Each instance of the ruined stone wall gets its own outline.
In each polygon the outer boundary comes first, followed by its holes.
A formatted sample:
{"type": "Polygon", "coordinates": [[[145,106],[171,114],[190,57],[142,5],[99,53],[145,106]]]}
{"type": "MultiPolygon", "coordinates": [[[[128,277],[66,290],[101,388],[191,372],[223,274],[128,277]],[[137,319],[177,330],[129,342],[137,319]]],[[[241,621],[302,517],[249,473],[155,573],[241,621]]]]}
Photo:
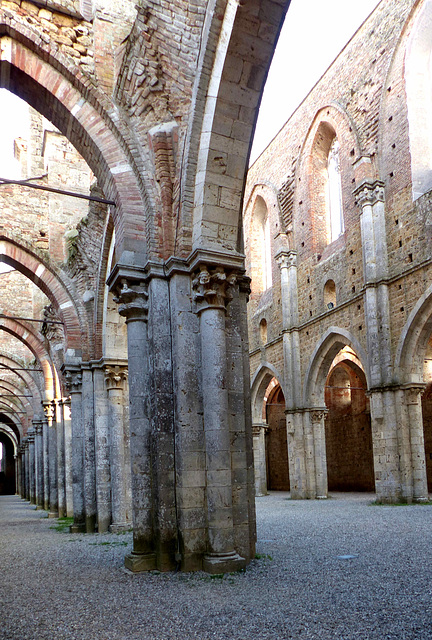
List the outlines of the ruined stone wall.
{"type": "MultiPolygon", "coordinates": [[[[363,348],[367,350],[363,297],[363,259],[361,247],[360,212],[353,191],[365,176],[354,165],[359,156],[370,156],[375,177],[385,180],[386,196],[386,227],[389,246],[389,269],[396,282],[391,283],[393,354],[403,325],[428,280],[429,266],[410,274],[412,268],[430,256],[427,242],[429,210],[425,198],[414,206],[410,197],[410,172],[407,113],[400,67],[391,67],[402,30],[415,4],[412,0],[397,2],[389,0],[380,4],[372,16],[359,30],[249,171],[245,197],[244,227],[247,264],[250,270],[251,242],[250,230],[254,198],[269,184],[277,193],[277,206],[270,206],[272,233],[272,254],[277,252],[280,230],[288,234],[290,246],[297,252],[302,375],[306,371],[312,351],[328,326],[348,327],[363,348]],[[345,234],[321,250],[317,244],[313,201],[314,187],[310,184],[312,144],[310,131],[316,132],[317,118],[331,121],[338,129],[341,147],[341,167],[345,234]],[[324,302],[324,284],[332,278],[336,285],[336,306],[329,312],[324,302]],[[385,162],[378,155],[378,148],[384,134],[378,125],[389,119],[393,132],[382,152],[385,162]],[[385,168],[392,167],[387,174],[380,174],[379,167],[381,161],[385,168]],[[387,80],[389,70],[397,79],[387,80]],[[397,277],[406,272],[403,284],[397,277]]],[[[274,286],[249,304],[250,340],[252,352],[259,344],[259,323],[265,314],[272,339],[281,333],[280,271],[275,259],[272,268],[274,286]]],[[[271,360],[274,347],[269,345],[266,359],[271,360]]],[[[257,362],[254,355],[251,367],[252,373],[257,362]]]]}

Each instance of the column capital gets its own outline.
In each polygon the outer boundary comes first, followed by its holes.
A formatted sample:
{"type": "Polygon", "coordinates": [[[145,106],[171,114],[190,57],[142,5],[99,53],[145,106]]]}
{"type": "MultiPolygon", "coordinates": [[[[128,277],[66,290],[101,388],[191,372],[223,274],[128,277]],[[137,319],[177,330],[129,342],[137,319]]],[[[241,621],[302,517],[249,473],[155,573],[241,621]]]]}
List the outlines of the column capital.
{"type": "Polygon", "coordinates": [[[27,430],[27,436],[28,442],[29,444],[33,444],[35,441],[35,430],[31,428],[27,430]]]}
{"type": "Polygon", "coordinates": [[[236,285],[238,275],[236,272],[227,270],[221,266],[212,267],[204,264],[199,264],[199,270],[194,273],[192,277],[192,287],[194,300],[197,306],[196,312],[200,313],[206,309],[211,308],[217,308],[225,310],[228,303],[232,300],[233,296],[232,288],[236,285]]]}
{"type": "Polygon", "coordinates": [[[365,180],[353,191],[353,194],[356,199],[358,204],[363,207],[368,205],[373,206],[378,202],[385,202],[384,182],[377,180],[373,181],[365,180]]]}
{"type": "Polygon", "coordinates": [[[292,267],[297,267],[297,252],[291,250],[285,249],[281,249],[276,253],[275,258],[279,265],[280,269],[292,267]]]}
{"type": "Polygon", "coordinates": [[[47,420],[49,426],[52,426],[54,417],[55,415],[55,405],[54,401],[43,401],[42,403],[45,416],[47,420]]]}
{"type": "Polygon", "coordinates": [[[126,318],[126,323],[134,320],[147,321],[148,311],[148,286],[144,281],[136,282],[123,278],[117,290],[117,294],[114,300],[118,305],[118,310],[120,315],[126,318]]]}
{"type": "Polygon", "coordinates": [[[66,389],[71,393],[80,393],[82,385],[82,373],[80,367],[76,367],[72,368],[68,368],[63,370],[63,375],[66,389]]]}
{"type": "Polygon", "coordinates": [[[43,421],[39,419],[33,419],[32,422],[34,430],[36,435],[41,435],[43,430],[43,421]]]}
{"type": "Polygon", "coordinates": [[[328,412],[328,410],[325,406],[320,408],[315,408],[309,409],[310,416],[312,424],[316,423],[320,423],[325,416],[328,412]]]}
{"type": "Polygon", "coordinates": [[[105,365],[104,367],[105,381],[107,390],[114,389],[124,390],[126,381],[128,376],[128,370],[127,366],[117,365],[105,365]]]}
{"type": "Polygon", "coordinates": [[[258,436],[263,432],[265,433],[269,428],[268,424],[264,423],[255,423],[253,424],[252,425],[252,430],[253,436],[257,437],[258,436]]]}
{"type": "Polygon", "coordinates": [[[421,402],[421,398],[426,388],[426,383],[420,384],[415,384],[405,385],[402,387],[405,392],[405,399],[406,405],[416,405],[421,402]]]}

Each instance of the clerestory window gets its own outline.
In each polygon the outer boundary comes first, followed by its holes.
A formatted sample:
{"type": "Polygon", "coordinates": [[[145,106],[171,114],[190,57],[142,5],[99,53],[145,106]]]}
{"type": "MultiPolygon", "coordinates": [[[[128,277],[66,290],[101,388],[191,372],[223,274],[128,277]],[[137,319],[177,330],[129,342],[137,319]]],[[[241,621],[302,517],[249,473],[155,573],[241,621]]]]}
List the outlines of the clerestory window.
{"type": "Polygon", "coordinates": [[[344,231],[344,227],[342,201],[342,191],[340,167],[339,146],[337,138],[335,136],[329,150],[327,161],[327,214],[328,236],[329,242],[335,241],[344,231]]]}

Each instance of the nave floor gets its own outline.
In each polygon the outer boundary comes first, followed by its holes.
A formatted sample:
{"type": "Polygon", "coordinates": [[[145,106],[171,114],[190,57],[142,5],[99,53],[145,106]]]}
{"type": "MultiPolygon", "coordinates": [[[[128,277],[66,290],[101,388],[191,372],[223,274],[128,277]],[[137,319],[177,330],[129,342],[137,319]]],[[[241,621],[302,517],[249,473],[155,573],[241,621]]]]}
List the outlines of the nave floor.
{"type": "Polygon", "coordinates": [[[371,506],[373,494],[335,494],[328,501],[290,501],[286,493],[273,493],[256,501],[258,526],[257,557],[244,573],[217,577],[204,574],[158,573],[132,575],[123,568],[123,557],[132,548],[132,534],[72,534],[54,529],[57,522],[15,496],[0,496],[0,640],[213,640],[283,640],[288,639],[339,640],[432,639],[432,546],[432,505],[394,506],[371,506]]]}

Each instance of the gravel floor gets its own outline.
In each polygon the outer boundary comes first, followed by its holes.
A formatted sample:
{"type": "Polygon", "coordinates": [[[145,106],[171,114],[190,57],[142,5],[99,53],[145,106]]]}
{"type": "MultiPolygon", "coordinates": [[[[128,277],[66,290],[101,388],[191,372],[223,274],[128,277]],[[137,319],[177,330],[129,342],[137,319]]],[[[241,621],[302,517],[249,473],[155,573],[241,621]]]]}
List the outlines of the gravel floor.
{"type": "Polygon", "coordinates": [[[276,493],[257,500],[258,538],[257,557],[244,573],[214,578],[203,573],[187,574],[131,574],[123,569],[123,557],[132,546],[131,534],[73,535],[52,529],[57,523],[15,496],[0,496],[0,639],[6,640],[186,640],[190,638],[231,640],[302,639],[337,640],[432,639],[432,549],[431,530],[432,506],[371,506],[372,494],[336,494],[328,501],[290,501],[286,493],[276,493]]]}

